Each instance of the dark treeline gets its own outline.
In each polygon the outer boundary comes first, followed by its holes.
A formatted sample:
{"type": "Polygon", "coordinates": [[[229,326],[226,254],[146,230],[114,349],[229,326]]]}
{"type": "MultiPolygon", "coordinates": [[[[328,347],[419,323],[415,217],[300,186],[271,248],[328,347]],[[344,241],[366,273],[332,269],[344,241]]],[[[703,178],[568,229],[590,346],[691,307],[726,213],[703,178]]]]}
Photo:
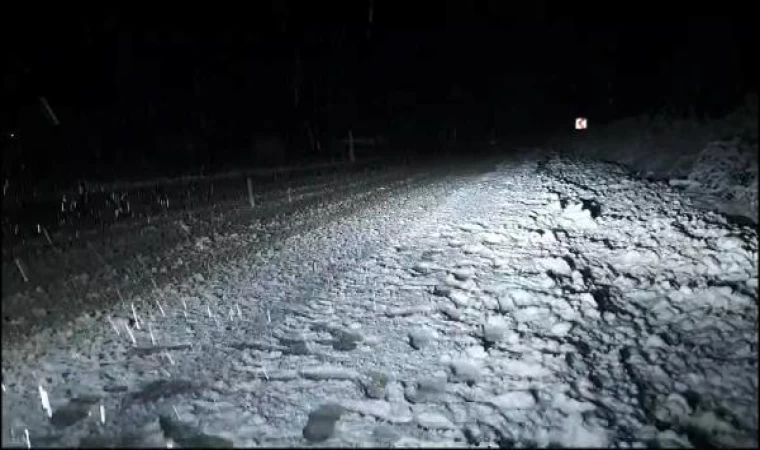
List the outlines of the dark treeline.
{"type": "Polygon", "coordinates": [[[38,19],[16,38],[19,45],[2,58],[5,65],[2,119],[5,175],[35,179],[111,178],[117,176],[149,176],[214,170],[235,165],[268,165],[346,157],[341,141],[351,129],[356,136],[384,137],[383,153],[408,149],[436,152],[465,145],[555,129],[580,114],[603,122],[664,107],[706,115],[722,114],[739,102],[754,79],[748,71],[748,49],[736,43],[748,32],[728,19],[694,19],[643,25],[585,24],[554,14],[539,2],[518,10],[504,2],[435,2],[414,9],[382,0],[348,2],[339,10],[314,3],[278,1],[252,3],[253,10],[239,17],[199,17],[162,22],[111,17],[73,20],[38,19]],[[59,125],[55,125],[45,104],[49,105],[59,125]]]}

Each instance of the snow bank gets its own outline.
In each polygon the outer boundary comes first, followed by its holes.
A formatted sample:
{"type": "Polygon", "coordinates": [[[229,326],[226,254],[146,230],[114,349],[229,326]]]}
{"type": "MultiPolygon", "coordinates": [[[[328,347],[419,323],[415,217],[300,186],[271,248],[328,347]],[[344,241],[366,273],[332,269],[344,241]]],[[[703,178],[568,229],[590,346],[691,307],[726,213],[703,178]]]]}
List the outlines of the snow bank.
{"type": "Polygon", "coordinates": [[[641,116],[622,120],[588,130],[582,135],[560,138],[552,143],[556,148],[587,157],[621,163],[648,177],[668,180],[670,184],[684,189],[704,203],[730,214],[742,215],[757,221],[758,209],[758,112],[757,95],[747,96],[745,104],[723,119],[707,120],[677,118],[663,111],[653,116],[641,116]]]}

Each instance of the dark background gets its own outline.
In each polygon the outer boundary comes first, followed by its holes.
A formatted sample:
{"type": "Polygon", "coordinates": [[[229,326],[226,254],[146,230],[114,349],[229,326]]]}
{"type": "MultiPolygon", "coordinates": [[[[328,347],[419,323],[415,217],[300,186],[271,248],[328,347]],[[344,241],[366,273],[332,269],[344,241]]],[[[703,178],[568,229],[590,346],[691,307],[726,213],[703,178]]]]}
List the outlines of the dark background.
{"type": "Polygon", "coordinates": [[[350,128],[356,136],[385,137],[375,153],[469,151],[493,138],[505,141],[532,139],[569,125],[578,114],[598,123],[662,109],[712,118],[726,113],[757,87],[756,39],[748,8],[722,2],[699,11],[663,13],[663,3],[601,3],[477,1],[392,2],[387,0],[358,0],[350,2],[300,2],[276,0],[251,2],[225,13],[205,11],[98,15],[68,10],[7,13],[3,19],[3,96],[1,112],[5,177],[61,181],[153,176],[219,170],[237,165],[256,166],[346,158],[342,140],[350,128]],[[38,97],[45,97],[61,123],[56,127],[44,113],[38,97]],[[373,2],[373,22],[369,23],[369,2],[373,2]]]}

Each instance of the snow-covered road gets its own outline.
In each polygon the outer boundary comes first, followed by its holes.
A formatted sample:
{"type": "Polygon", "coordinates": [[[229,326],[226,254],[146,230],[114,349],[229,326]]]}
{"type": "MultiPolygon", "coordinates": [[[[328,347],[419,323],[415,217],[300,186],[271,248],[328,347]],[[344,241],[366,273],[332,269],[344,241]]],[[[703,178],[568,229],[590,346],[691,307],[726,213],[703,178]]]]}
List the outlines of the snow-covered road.
{"type": "Polygon", "coordinates": [[[729,224],[723,216],[693,209],[686,198],[668,186],[638,180],[616,165],[573,161],[536,153],[478,171],[462,172],[417,185],[301,233],[294,233],[255,259],[246,255],[215,264],[210,274],[158,285],[149,298],[131,298],[95,320],[86,316],[73,328],[3,348],[3,446],[298,446],[599,446],[700,445],[757,446],[757,235],[755,229],[729,224]],[[40,397],[50,399],[47,411],[40,397]]]}

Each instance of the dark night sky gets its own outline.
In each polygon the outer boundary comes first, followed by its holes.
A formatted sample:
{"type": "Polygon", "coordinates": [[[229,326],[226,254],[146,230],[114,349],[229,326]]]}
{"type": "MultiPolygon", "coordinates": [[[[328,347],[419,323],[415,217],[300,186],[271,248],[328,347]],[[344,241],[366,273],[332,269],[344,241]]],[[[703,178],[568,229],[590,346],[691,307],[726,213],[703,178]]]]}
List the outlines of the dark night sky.
{"type": "MultiPolygon", "coordinates": [[[[6,89],[15,90],[14,84],[46,94],[58,104],[76,107],[113,102],[120,97],[193,93],[193,75],[201,79],[202,88],[233,90],[245,84],[269,85],[257,97],[272,95],[263,102],[281,103],[276,91],[289,89],[274,82],[290,76],[292,61],[295,46],[300,49],[304,69],[318,71],[319,66],[336,65],[322,72],[330,78],[343,71],[343,82],[354,86],[359,97],[378,96],[387,104],[389,90],[412,91],[420,104],[443,103],[453,86],[477,102],[538,108],[550,115],[563,109],[561,103],[569,103],[579,111],[615,99],[624,112],[654,106],[687,76],[695,76],[712,87],[742,76],[735,66],[742,63],[739,42],[752,24],[712,18],[613,23],[575,12],[578,17],[562,16],[568,7],[544,6],[539,2],[517,9],[509,2],[429,2],[415,9],[404,3],[376,0],[372,39],[366,39],[366,1],[353,2],[338,15],[307,1],[284,7],[256,1],[254,11],[242,17],[178,17],[171,23],[113,16],[59,20],[53,15],[37,21],[20,46],[11,48],[16,73],[6,77],[6,89]],[[330,39],[343,39],[339,49],[329,49],[330,39]],[[335,36],[340,22],[347,24],[344,37],[335,36]],[[19,66],[30,70],[29,74],[19,77],[19,66]],[[284,33],[276,19],[288,21],[284,33]]],[[[589,14],[596,9],[587,5],[589,14]]]]}
{"type": "Polygon", "coordinates": [[[13,34],[5,61],[4,90],[8,100],[3,121],[18,122],[14,107],[44,94],[80,142],[88,127],[99,130],[101,143],[109,139],[127,147],[145,147],[146,136],[197,128],[200,122],[211,134],[231,136],[249,129],[289,132],[301,121],[310,120],[336,135],[348,127],[375,134],[414,128],[433,136],[448,125],[470,130],[472,137],[497,129],[500,135],[527,129],[544,131],[580,113],[604,120],[649,111],[670,102],[682,107],[693,103],[704,112],[719,113],[734,105],[748,88],[756,88],[757,70],[752,56],[757,47],[752,25],[738,9],[723,17],[714,8],[702,17],[656,17],[643,3],[602,6],[590,2],[581,9],[566,2],[540,2],[472,1],[406,2],[374,0],[372,35],[367,37],[369,0],[356,0],[333,10],[324,2],[250,2],[251,11],[244,14],[172,14],[169,19],[152,15],[66,18],[53,14],[15,21],[6,30],[13,34]],[[299,86],[299,104],[294,106],[293,86],[299,86]]]}

